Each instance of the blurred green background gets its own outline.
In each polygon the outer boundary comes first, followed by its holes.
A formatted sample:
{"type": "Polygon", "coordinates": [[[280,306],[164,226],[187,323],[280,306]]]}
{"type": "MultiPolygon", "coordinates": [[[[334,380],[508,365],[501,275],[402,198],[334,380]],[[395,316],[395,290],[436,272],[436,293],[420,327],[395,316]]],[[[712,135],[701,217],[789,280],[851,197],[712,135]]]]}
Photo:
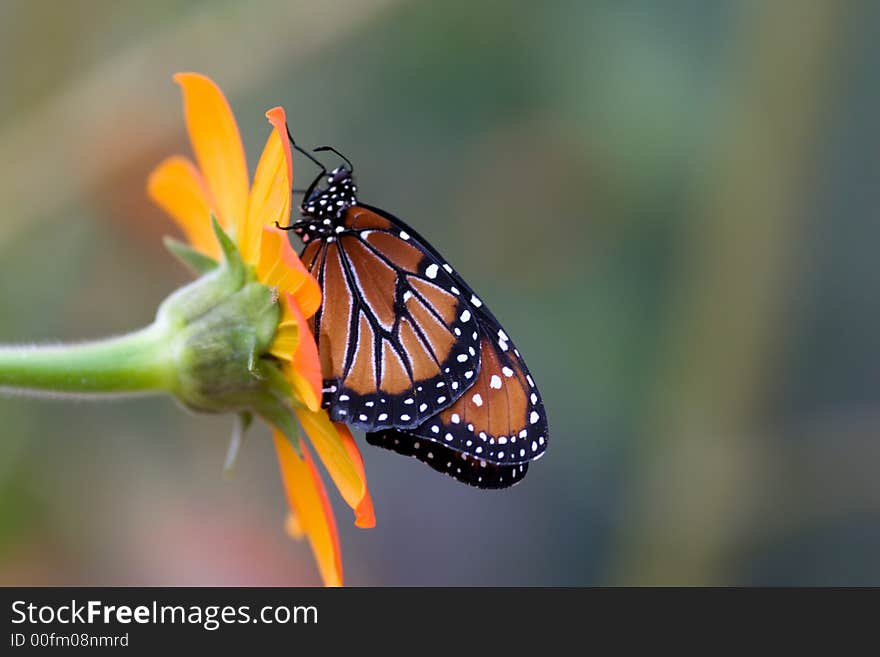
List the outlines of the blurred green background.
{"type": "MultiPolygon", "coordinates": [[[[375,531],[358,530],[336,496],[347,582],[354,585],[880,584],[880,290],[878,284],[880,141],[880,4],[873,2],[532,1],[500,2],[369,0],[215,2],[166,0],[152,2],[5,0],[0,3],[0,343],[88,339],[148,324],[160,300],[188,277],[159,244],[174,228],[145,198],[145,175],[164,155],[188,151],[174,71],[195,69],[217,79],[236,112],[253,166],[268,129],[262,112],[283,103],[300,143],[336,145],[356,162],[363,200],[389,209],[432,240],[504,321],[541,386],[551,425],[551,448],[522,484],[502,494],[469,489],[410,460],[365,445],[364,454],[379,521],[375,531]]],[[[319,584],[309,550],[283,534],[285,506],[268,433],[261,427],[249,437],[232,480],[221,477],[231,420],[189,415],[164,398],[98,404],[0,399],[0,584],[319,584]]],[[[297,161],[298,184],[308,183],[314,169],[297,161]]]]}

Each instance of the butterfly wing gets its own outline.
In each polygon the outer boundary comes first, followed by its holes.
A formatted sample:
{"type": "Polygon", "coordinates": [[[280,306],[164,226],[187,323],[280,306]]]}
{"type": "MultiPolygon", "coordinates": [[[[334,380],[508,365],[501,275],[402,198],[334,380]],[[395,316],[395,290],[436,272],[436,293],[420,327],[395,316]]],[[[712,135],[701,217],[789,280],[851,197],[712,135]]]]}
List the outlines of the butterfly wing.
{"type": "Polygon", "coordinates": [[[479,339],[472,305],[452,274],[452,268],[423,240],[400,221],[380,215],[368,207],[354,206],[347,210],[335,235],[307,243],[301,259],[318,280],[324,293],[321,307],[313,319],[313,331],[318,343],[324,381],[324,402],[332,419],[373,431],[394,427],[404,429],[417,427],[459,398],[478,374],[480,366],[479,339]]]}
{"type": "Polygon", "coordinates": [[[415,439],[412,435],[391,429],[367,434],[367,442],[372,445],[384,448],[405,456],[410,456],[426,464],[437,471],[448,475],[460,482],[482,489],[503,489],[518,483],[526,474],[528,467],[527,463],[515,465],[500,465],[481,460],[432,441],[415,439]]]}
{"type": "MultiPolygon", "coordinates": [[[[541,457],[547,448],[548,438],[547,417],[540,393],[519,351],[489,309],[456,271],[446,268],[459,297],[466,301],[475,320],[470,337],[479,343],[480,368],[472,377],[466,371],[467,391],[452,404],[413,429],[368,433],[367,442],[404,454],[411,455],[465,483],[486,488],[502,488],[518,482],[525,475],[527,463],[541,457]],[[443,448],[441,454],[457,456],[438,458],[438,447],[443,448]],[[427,458],[429,450],[434,458],[427,458]]],[[[376,215],[393,222],[400,222],[381,210],[370,208],[376,215]]],[[[436,261],[442,259],[421,237],[409,230],[433,254],[436,261]]]]}
{"type": "Polygon", "coordinates": [[[546,414],[539,391],[519,352],[488,310],[478,313],[481,359],[481,369],[474,383],[454,404],[428,420],[421,426],[405,432],[367,434],[367,440],[372,444],[415,456],[435,469],[446,472],[460,481],[480,487],[501,488],[512,485],[522,479],[526,470],[520,467],[543,456],[548,445],[548,428],[546,414]],[[428,459],[427,454],[435,445],[457,454],[471,467],[467,469],[456,463],[451,470],[442,468],[450,459],[428,459]]]}

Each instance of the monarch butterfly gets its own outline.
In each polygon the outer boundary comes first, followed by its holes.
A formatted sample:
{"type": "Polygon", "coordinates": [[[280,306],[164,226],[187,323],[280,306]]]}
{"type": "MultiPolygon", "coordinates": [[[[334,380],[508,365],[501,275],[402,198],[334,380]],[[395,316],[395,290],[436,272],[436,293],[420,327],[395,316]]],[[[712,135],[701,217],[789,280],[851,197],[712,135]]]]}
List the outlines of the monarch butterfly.
{"type": "Polygon", "coordinates": [[[464,483],[482,488],[507,488],[522,479],[530,462],[542,456],[547,447],[548,425],[541,396],[517,348],[485,304],[445,259],[411,227],[383,210],[359,202],[351,162],[332,147],[317,147],[313,152],[332,151],[346,162],[329,172],[319,160],[290,139],[293,146],[322,169],[305,192],[298,220],[283,229],[295,231],[304,244],[300,258],[322,287],[323,300],[310,325],[318,345],[324,383],[323,403],[333,420],[366,429],[368,442],[418,459],[464,483]]]}

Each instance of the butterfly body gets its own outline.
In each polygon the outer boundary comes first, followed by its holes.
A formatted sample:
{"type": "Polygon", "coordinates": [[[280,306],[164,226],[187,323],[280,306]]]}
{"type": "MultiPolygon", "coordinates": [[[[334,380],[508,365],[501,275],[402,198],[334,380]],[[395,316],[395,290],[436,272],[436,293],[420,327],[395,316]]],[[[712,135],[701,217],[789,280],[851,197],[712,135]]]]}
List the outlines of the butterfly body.
{"type": "Polygon", "coordinates": [[[311,240],[331,237],[345,229],[341,218],[346,211],[357,203],[357,189],[351,176],[346,174],[346,170],[341,167],[332,172],[327,178],[323,187],[317,188],[318,179],[313,183],[301,209],[304,217],[293,225],[293,229],[305,244],[311,240]]]}
{"type": "Polygon", "coordinates": [[[350,169],[342,166],[313,181],[301,206],[302,217],[291,226],[305,244],[301,257],[321,286],[325,297],[312,325],[321,357],[324,380],[324,403],[332,419],[366,429],[368,442],[414,457],[463,482],[483,488],[503,488],[519,481],[526,472],[527,463],[543,455],[547,441],[546,416],[539,392],[518,351],[490,310],[446,260],[412,228],[383,210],[359,202],[350,169]]]}

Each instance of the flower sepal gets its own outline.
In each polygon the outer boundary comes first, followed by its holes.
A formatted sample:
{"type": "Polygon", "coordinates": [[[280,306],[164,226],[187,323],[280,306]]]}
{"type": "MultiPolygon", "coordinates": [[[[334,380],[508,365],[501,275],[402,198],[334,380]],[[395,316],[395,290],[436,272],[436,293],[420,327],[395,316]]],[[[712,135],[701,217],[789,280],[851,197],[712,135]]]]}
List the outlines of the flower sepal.
{"type": "MultiPolygon", "coordinates": [[[[250,280],[256,280],[243,261],[235,245],[217,221],[215,217],[211,216],[212,227],[216,238],[221,247],[223,258],[220,264],[210,269],[205,261],[198,266],[206,270],[198,279],[174,292],[160,304],[157,313],[156,323],[177,327],[185,326],[212,311],[225,300],[239,291],[250,280]]],[[[197,264],[194,256],[185,252],[186,246],[178,243],[180,248],[173,247],[175,240],[166,238],[166,246],[188,266],[194,268],[197,264]]]]}
{"type": "Polygon", "coordinates": [[[169,236],[163,237],[163,243],[168,251],[193,273],[197,275],[205,274],[216,269],[218,265],[216,260],[204,254],[185,243],[169,236]]]}

